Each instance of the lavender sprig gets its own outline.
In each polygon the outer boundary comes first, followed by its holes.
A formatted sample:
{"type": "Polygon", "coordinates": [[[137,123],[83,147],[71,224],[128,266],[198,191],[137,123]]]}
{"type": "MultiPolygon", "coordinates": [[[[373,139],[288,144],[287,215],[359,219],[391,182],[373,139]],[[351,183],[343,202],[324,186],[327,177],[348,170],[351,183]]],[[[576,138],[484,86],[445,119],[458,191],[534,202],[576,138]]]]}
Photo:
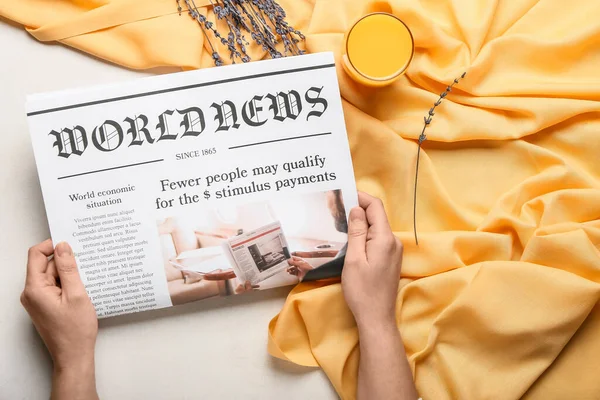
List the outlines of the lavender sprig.
{"type": "Polygon", "coordinates": [[[435,115],[435,110],[449,94],[452,90],[455,84],[458,84],[460,80],[466,76],[466,71],[459,78],[455,78],[453,82],[448,86],[446,87],[445,91],[440,94],[439,98],[429,110],[428,114],[424,118],[424,125],[421,133],[418,139],[418,147],[416,163],[414,192],[413,205],[413,226],[416,245],[418,245],[418,240],[416,220],[416,212],[417,186],[420,155],[422,143],[428,139],[425,133],[426,128],[431,124],[433,116],[435,115]]]}
{"type": "MultiPolygon", "coordinates": [[[[229,33],[225,36],[218,31],[213,23],[200,13],[193,0],[184,0],[189,14],[200,26],[211,50],[215,65],[223,65],[223,61],[209,38],[209,34],[228,49],[230,59],[234,63],[238,60],[245,62],[251,61],[246,48],[250,43],[245,38],[244,32],[249,33],[251,39],[273,58],[278,58],[289,55],[300,55],[305,53],[297,44],[305,39],[302,33],[289,25],[285,20],[286,14],[282,7],[274,0],[210,0],[216,19],[223,20],[227,25],[229,33]],[[283,48],[283,55],[278,48],[281,43],[283,48]]],[[[177,9],[180,15],[182,10],[181,0],[177,0],[177,9]]]]}
{"type": "Polygon", "coordinates": [[[195,4],[194,0],[184,0],[186,5],[188,8],[188,13],[199,25],[202,30],[203,34],[209,45],[211,49],[211,55],[213,59],[216,66],[220,66],[223,65],[223,61],[213,46],[204,28],[209,29],[212,27],[212,23],[207,24],[208,22],[205,16],[201,14],[195,4]]]}

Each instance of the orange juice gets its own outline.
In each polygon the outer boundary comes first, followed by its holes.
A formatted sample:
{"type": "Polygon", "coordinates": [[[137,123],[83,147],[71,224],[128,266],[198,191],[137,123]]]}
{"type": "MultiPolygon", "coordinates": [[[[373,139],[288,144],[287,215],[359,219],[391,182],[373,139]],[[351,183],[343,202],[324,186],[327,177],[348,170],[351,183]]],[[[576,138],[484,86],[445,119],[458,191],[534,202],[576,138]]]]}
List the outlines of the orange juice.
{"type": "Polygon", "coordinates": [[[387,13],[379,12],[366,15],[357,21],[346,34],[344,42],[345,47],[342,59],[342,65],[351,78],[362,84],[370,86],[382,86],[392,83],[405,72],[413,57],[414,51],[414,43],[412,35],[408,27],[398,17],[387,13]]]}

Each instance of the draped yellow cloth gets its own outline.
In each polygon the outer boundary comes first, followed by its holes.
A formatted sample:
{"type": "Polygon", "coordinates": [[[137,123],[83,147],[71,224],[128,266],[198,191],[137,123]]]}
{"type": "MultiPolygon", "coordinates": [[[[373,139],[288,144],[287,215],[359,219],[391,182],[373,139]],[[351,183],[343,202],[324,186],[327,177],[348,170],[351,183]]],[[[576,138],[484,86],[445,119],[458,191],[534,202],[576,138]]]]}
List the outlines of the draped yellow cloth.
{"type": "MultiPolygon", "coordinates": [[[[370,9],[387,10],[400,17],[412,30],[416,44],[415,57],[405,76],[390,87],[369,90],[354,83],[337,67],[358,188],[383,198],[393,229],[406,246],[398,304],[397,318],[419,393],[425,399],[596,399],[600,392],[600,380],[597,376],[600,347],[600,58],[600,2],[596,0],[559,1],[553,0],[449,0],[391,1],[374,4],[359,0],[280,0],[290,23],[305,32],[308,52],[333,51],[339,57],[343,34],[355,19],[370,9]],[[444,87],[465,70],[469,73],[439,108],[428,131],[421,156],[417,216],[420,246],[415,246],[412,230],[413,188],[418,137],[426,113],[444,87]]],[[[178,16],[175,0],[0,0],[0,15],[22,24],[40,41],[59,41],[129,68],[177,66],[188,69],[213,65],[200,28],[186,15],[178,16]]],[[[291,292],[280,314],[269,324],[269,351],[274,355],[302,365],[322,367],[342,399],[354,399],[359,356],[357,330],[337,282],[303,283],[291,292]]],[[[260,49],[252,48],[253,60],[261,56],[260,49]]]]}

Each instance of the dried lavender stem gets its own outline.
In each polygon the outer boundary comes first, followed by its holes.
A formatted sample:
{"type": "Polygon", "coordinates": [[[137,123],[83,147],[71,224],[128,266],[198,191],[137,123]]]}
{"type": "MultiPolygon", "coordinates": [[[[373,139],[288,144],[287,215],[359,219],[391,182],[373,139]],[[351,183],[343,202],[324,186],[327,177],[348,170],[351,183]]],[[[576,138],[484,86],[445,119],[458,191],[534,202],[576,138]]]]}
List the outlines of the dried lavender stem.
{"type": "Polygon", "coordinates": [[[200,14],[193,0],[185,0],[186,5],[188,6],[188,11],[189,9],[190,13],[194,19],[200,26],[202,31],[210,46],[212,51],[214,52],[214,49],[202,25],[202,24],[195,15],[196,15],[200,14]]]}
{"type": "MultiPolygon", "coordinates": [[[[267,31],[270,31],[269,27],[265,24],[264,20],[265,19],[258,16],[258,15],[252,6],[249,7],[249,8],[257,21],[263,26],[264,26],[267,31]]],[[[247,14],[251,14],[247,12],[247,11],[242,7],[247,14]]]]}
{"type": "MultiPolygon", "coordinates": [[[[413,216],[413,226],[416,245],[418,246],[418,241],[416,221],[416,208],[417,186],[419,166],[421,147],[422,142],[420,139],[418,143],[418,148],[416,164],[415,175],[414,194],[413,203],[414,207],[413,216]]],[[[425,127],[428,125],[424,125],[420,137],[424,135],[425,127]]]]}
{"type": "Polygon", "coordinates": [[[416,217],[417,205],[417,186],[419,166],[421,148],[424,141],[428,139],[425,133],[427,126],[431,124],[433,116],[434,116],[436,107],[439,106],[451,91],[455,84],[458,84],[460,80],[466,76],[466,71],[459,78],[455,78],[453,82],[448,86],[445,91],[440,94],[440,96],[428,113],[424,118],[424,125],[421,133],[418,139],[418,147],[416,163],[415,174],[413,204],[413,226],[415,242],[418,247],[418,241],[416,217]]]}

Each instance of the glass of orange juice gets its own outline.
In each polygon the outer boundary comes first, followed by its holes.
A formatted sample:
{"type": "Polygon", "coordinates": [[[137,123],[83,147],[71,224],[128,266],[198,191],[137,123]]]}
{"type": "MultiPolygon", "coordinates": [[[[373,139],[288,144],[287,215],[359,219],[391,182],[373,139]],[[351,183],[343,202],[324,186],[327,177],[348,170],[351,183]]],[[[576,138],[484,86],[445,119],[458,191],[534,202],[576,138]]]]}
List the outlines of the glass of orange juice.
{"type": "Polygon", "coordinates": [[[348,75],[354,80],[364,85],[377,87],[390,84],[396,80],[406,71],[414,55],[414,42],[412,34],[407,25],[397,17],[391,14],[383,12],[375,12],[364,16],[354,23],[345,35],[342,64],[348,75]]]}

